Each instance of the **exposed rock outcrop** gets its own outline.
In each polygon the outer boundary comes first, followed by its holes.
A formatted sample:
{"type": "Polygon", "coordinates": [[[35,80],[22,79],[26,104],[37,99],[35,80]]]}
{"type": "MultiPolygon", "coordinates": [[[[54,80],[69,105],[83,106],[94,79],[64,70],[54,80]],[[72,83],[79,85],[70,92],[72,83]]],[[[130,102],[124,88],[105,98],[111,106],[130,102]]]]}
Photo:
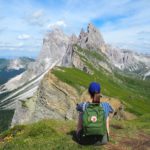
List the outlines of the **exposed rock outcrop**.
{"type": "Polygon", "coordinates": [[[62,66],[69,67],[73,66],[73,62],[72,61],[74,50],[74,46],[77,42],[77,38],[76,35],[73,34],[70,38],[68,48],[67,47],[66,53],[63,58],[62,61],[62,66]]]}
{"type": "Polygon", "coordinates": [[[12,127],[19,124],[26,124],[31,123],[33,122],[32,118],[34,111],[35,113],[35,109],[37,98],[37,94],[36,94],[30,98],[26,99],[25,101],[21,100],[20,102],[20,100],[16,102],[15,107],[15,111],[14,115],[12,119],[11,125],[12,127]]]}
{"type": "Polygon", "coordinates": [[[86,32],[82,29],[79,36],[78,41],[78,45],[83,48],[86,48],[92,50],[100,50],[105,49],[105,43],[103,38],[100,32],[94,25],[90,23],[89,25],[88,23],[87,32],[86,32]]]}
{"type": "MultiPolygon", "coordinates": [[[[59,61],[59,63],[60,63],[62,59],[65,54],[69,44],[69,37],[63,33],[64,32],[58,29],[56,29],[47,34],[43,40],[43,47],[37,59],[37,61],[35,65],[38,66],[39,75],[42,71],[43,72],[49,68],[54,62],[59,61]]],[[[35,69],[35,66],[32,68],[36,70],[33,71],[37,72],[37,69],[35,69]]]]}
{"type": "Polygon", "coordinates": [[[45,76],[41,82],[39,87],[38,90],[34,96],[35,97],[30,98],[25,101],[18,101],[16,104],[16,108],[14,116],[12,122],[12,126],[16,125],[17,124],[22,124],[34,122],[39,120],[48,118],[55,119],[70,119],[68,120],[74,119],[77,117],[77,113],[75,109],[76,105],[79,100],[79,96],[76,90],[72,87],[56,78],[50,71],[49,73],[45,75],[45,76]]]}
{"type": "Polygon", "coordinates": [[[69,41],[69,37],[62,32],[61,30],[57,29],[55,29],[47,34],[43,40],[43,45],[42,50],[41,50],[39,55],[35,62],[29,64],[28,68],[26,72],[22,74],[22,76],[20,80],[15,82],[15,80],[12,80],[13,83],[12,84],[10,80],[8,84],[6,84],[6,89],[8,90],[12,90],[20,86],[36,77],[40,75],[47,70],[56,62],[58,62],[57,65],[58,65],[61,63],[62,59],[66,52],[66,50],[68,47],[69,41]],[[10,89],[9,84],[14,85],[14,87],[10,86],[12,87],[10,89]]]}
{"type": "Polygon", "coordinates": [[[41,83],[38,92],[38,101],[36,104],[36,108],[34,116],[36,117],[33,117],[39,119],[39,115],[40,116],[43,118],[50,118],[71,119],[76,118],[76,112],[75,110],[76,104],[79,99],[79,97],[77,91],[72,87],[56,78],[56,77],[49,72],[44,78],[41,83]],[[42,110],[44,111],[44,110],[45,108],[45,112],[40,111],[42,110]]]}

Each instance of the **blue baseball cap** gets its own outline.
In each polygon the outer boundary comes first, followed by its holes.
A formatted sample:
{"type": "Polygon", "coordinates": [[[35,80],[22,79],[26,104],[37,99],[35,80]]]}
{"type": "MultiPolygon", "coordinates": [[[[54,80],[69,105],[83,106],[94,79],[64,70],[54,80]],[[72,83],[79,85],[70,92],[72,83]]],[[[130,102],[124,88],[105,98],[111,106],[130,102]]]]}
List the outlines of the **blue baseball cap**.
{"type": "Polygon", "coordinates": [[[95,94],[96,93],[100,93],[101,87],[99,83],[93,82],[91,84],[90,82],[89,89],[88,90],[91,95],[95,94]]]}

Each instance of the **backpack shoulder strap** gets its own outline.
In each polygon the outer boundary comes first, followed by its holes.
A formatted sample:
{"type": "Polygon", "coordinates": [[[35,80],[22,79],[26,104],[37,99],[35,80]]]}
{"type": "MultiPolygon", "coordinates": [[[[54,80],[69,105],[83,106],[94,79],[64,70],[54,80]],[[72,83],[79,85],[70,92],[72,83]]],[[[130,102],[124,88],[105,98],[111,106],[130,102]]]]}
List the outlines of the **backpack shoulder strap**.
{"type": "Polygon", "coordinates": [[[104,110],[102,103],[101,102],[99,106],[104,110]]]}
{"type": "Polygon", "coordinates": [[[92,103],[88,102],[83,102],[82,110],[85,111],[87,107],[92,103]]]}
{"type": "Polygon", "coordinates": [[[83,105],[83,111],[85,111],[87,103],[88,102],[84,102],[83,105]]]}

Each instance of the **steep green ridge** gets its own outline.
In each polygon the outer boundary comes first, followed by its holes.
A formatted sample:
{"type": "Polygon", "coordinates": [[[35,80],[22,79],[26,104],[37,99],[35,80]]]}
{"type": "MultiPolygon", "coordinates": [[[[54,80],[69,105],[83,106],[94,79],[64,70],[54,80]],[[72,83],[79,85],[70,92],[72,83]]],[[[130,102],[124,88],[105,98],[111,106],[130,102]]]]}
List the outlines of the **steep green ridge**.
{"type": "Polygon", "coordinates": [[[62,81],[74,87],[81,93],[87,88],[90,82],[95,81],[100,82],[102,86],[102,94],[113,97],[119,98],[126,105],[126,109],[136,114],[137,115],[143,115],[149,113],[150,113],[150,109],[149,108],[150,102],[149,97],[150,99],[150,92],[149,94],[150,88],[150,82],[148,81],[139,80],[136,78],[132,78],[119,73],[120,72],[114,72],[110,73],[101,67],[96,68],[94,62],[95,60],[95,56],[105,58],[99,53],[96,54],[96,51],[93,52],[88,50],[84,50],[78,47],[77,52],[81,58],[82,61],[92,70],[93,74],[88,74],[76,68],[70,68],[60,67],[52,70],[52,73],[62,81]],[[89,59],[89,57],[93,57],[94,59],[89,59]]]}
{"type": "Polygon", "coordinates": [[[72,46],[75,48],[77,53],[81,53],[80,57],[82,55],[87,58],[89,59],[92,58],[97,59],[99,61],[106,61],[107,57],[101,52],[99,51],[98,53],[95,49],[95,52],[94,50],[90,51],[89,49],[84,49],[77,45],[72,46]]]}

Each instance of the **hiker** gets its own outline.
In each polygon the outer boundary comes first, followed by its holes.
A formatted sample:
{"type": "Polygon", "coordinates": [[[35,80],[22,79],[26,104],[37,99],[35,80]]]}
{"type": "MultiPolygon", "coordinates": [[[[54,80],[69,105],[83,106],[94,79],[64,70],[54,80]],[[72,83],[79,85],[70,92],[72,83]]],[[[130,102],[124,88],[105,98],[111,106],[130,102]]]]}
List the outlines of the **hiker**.
{"type": "Polygon", "coordinates": [[[79,110],[79,116],[76,134],[77,135],[77,139],[80,144],[99,144],[97,145],[106,144],[109,140],[109,113],[112,113],[113,111],[112,107],[106,102],[100,102],[100,100],[101,94],[100,96],[101,87],[99,83],[93,82],[89,85],[89,87],[88,91],[91,97],[92,103],[88,102],[83,102],[79,104],[78,103],[76,108],[78,112],[79,110]]]}

